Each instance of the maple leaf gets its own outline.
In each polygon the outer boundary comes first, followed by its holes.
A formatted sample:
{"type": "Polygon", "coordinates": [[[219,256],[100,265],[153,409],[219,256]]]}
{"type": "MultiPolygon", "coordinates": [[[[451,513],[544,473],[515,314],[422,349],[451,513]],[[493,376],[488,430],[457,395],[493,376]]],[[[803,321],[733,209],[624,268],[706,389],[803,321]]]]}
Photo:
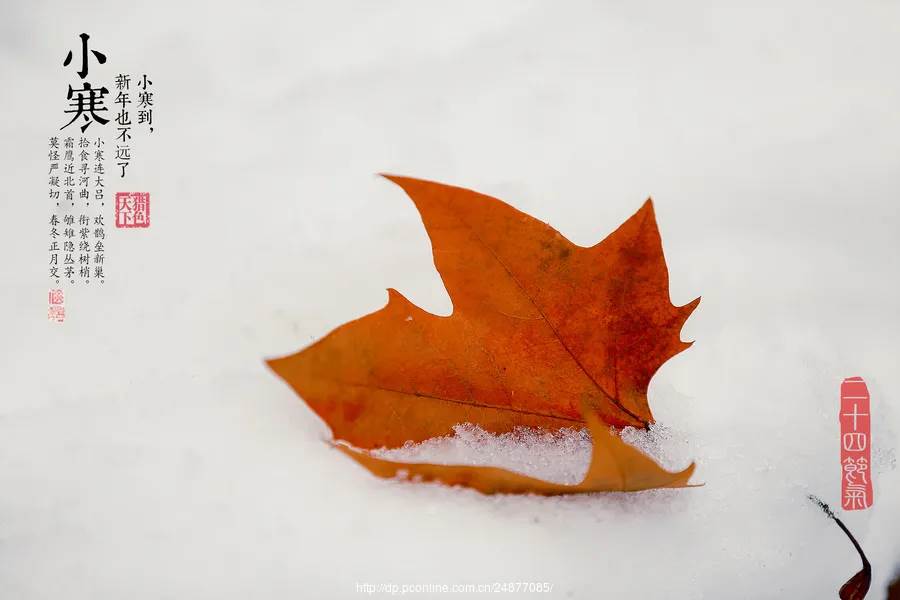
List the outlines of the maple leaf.
{"type": "Polygon", "coordinates": [[[626,443],[610,431],[610,426],[602,422],[587,406],[584,414],[593,442],[592,458],[584,479],[576,485],[559,484],[538,479],[496,467],[463,465],[447,465],[424,463],[409,463],[385,460],[340,444],[335,446],[374,474],[384,478],[403,478],[415,481],[432,482],[469,487],[486,494],[502,493],[515,494],[533,493],[544,495],[554,495],[616,491],[630,492],[658,488],[697,487],[687,483],[695,468],[694,462],[679,473],[666,471],[640,451],[626,443]]]}
{"type": "Polygon", "coordinates": [[[827,517],[835,522],[854,546],[862,562],[862,569],[856,573],[840,587],[838,595],[841,600],[863,600],[867,594],[871,584],[871,565],[859,543],[841,519],[837,517],[829,505],[816,496],[811,494],[807,497],[825,513],[827,517]]]}
{"type": "Polygon", "coordinates": [[[577,246],[548,225],[496,199],[467,189],[411,178],[385,175],[407,192],[419,211],[432,243],[434,261],[451,299],[454,311],[447,317],[435,316],[417,307],[392,288],[385,308],[336,328],[324,338],[296,354],[267,361],[273,371],[285,380],[331,428],[334,436],[359,448],[394,447],[452,433],[452,426],[469,421],[492,433],[506,433],[520,426],[552,430],[584,426],[583,403],[609,425],[646,427],[653,421],[646,394],[651,377],[665,361],[691,345],[680,340],[680,329],[700,299],[678,308],[669,301],[667,268],[650,199],[611,235],[592,247],[577,246]]]}

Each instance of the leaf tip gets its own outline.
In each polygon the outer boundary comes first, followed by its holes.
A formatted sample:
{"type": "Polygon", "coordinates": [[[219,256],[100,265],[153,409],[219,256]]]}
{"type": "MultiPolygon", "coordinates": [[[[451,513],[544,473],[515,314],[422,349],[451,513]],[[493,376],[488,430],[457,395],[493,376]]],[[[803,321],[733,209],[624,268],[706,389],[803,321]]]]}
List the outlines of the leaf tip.
{"type": "Polygon", "coordinates": [[[661,485],[658,487],[671,488],[685,488],[704,487],[706,483],[689,483],[690,479],[693,475],[696,469],[696,462],[691,462],[688,466],[680,471],[674,472],[668,472],[672,479],[666,484],[661,485]]]}
{"type": "MultiPolygon", "coordinates": [[[[681,328],[697,307],[701,301],[701,297],[698,296],[697,298],[677,308],[678,320],[678,327],[681,328]]],[[[683,348],[687,349],[693,342],[693,341],[689,342],[683,342],[689,344],[683,348]]]]}
{"type": "Polygon", "coordinates": [[[385,172],[380,172],[376,174],[378,175],[377,176],[387,179],[393,182],[396,182],[396,179],[400,178],[402,176],[400,176],[385,172]]]}
{"type": "Polygon", "coordinates": [[[654,203],[652,197],[648,197],[643,203],[640,208],[635,215],[646,215],[655,220],[655,210],[654,203]]]}
{"type": "Polygon", "coordinates": [[[594,248],[601,248],[610,238],[617,237],[621,239],[630,239],[642,235],[646,233],[645,229],[654,231],[657,238],[659,237],[654,208],[654,204],[652,198],[648,197],[636,212],[620,225],[618,229],[594,246],[594,248]]]}
{"type": "Polygon", "coordinates": [[[287,357],[279,357],[275,358],[267,358],[263,359],[264,364],[272,371],[277,375],[281,376],[281,368],[284,362],[287,357]]]}
{"type": "Polygon", "coordinates": [[[394,288],[387,288],[388,300],[385,306],[386,309],[401,310],[406,311],[411,309],[413,305],[404,295],[394,288]]]}
{"type": "Polygon", "coordinates": [[[692,461],[687,467],[678,473],[678,479],[682,482],[681,487],[701,487],[705,485],[705,483],[688,484],[688,482],[693,475],[696,469],[696,463],[692,461]]]}
{"type": "Polygon", "coordinates": [[[420,182],[421,180],[405,176],[382,172],[377,175],[388,180],[405,190],[406,190],[414,183],[420,182]]]}

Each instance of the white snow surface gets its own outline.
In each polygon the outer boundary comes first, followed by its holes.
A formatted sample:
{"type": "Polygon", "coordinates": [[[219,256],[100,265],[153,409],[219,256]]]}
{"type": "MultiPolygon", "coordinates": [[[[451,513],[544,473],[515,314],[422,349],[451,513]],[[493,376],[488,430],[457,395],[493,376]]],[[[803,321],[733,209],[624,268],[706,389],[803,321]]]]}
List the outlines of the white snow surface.
{"type": "MultiPolygon", "coordinates": [[[[893,2],[453,2],[205,3],[186,1],[149,3],[5,1],[0,20],[3,209],[0,374],[0,597],[21,600],[361,598],[358,585],[549,582],[552,592],[508,595],[549,598],[743,599],[830,598],[860,566],[852,546],[805,496],[839,505],[838,385],[844,377],[863,375],[872,391],[875,505],[867,511],[840,514],[874,565],[871,598],[879,599],[900,566],[900,480],[896,466],[898,406],[900,123],[900,4],[893,2]],[[659,427],[625,435],[673,469],[696,460],[698,488],[570,497],[485,496],[471,490],[379,480],[333,449],[328,429],[262,360],[294,352],[347,321],[382,307],[391,286],[428,311],[446,316],[453,308],[433,265],[428,239],[411,201],[377,172],[405,174],[469,187],[502,198],[585,246],[605,237],[652,195],[669,267],[671,298],[678,305],[704,297],[681,335],[696,344],[661,367],[648,392],[659,427]],[[147,72],[157,89],[154,135],[136,139],[126,191],[151,191],[152,223],[148,230],[109,230],[106,284],[66,286],[66,323],[47,322],[47,140],[61,124],[68,79],[61,60],[83,30],[110,60],[95,73],[147,72]]],[[[585,433],[498,439],[463,425],[455,437],[393,452],[396,457],[491,463],[562,481],[578,481],[591,450],[585,433]]],[[[494,594],[408,593],[418,598],[490,597],[494,594]]]]}

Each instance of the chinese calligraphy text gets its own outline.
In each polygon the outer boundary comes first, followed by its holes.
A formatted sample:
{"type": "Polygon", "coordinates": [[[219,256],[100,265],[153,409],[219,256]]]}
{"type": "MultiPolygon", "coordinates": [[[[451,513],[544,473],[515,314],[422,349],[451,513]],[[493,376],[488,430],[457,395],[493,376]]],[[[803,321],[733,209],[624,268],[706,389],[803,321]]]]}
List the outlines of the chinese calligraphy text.
{"type": "Polygon", "coordinates": [[[868,388],[861,377],[852,377],[844,380],[841,385],[841,407],[840,414],[841,446],[842,506],[844,510],[861,510],[870,507],[873,501],[873,489],[870,469],[871,461],[871,422],[870,399],[868,388]]]}
{"type": "MultiPolygon", "coordinates": [[[[109,110],[104,104],[104,97],[109,92],[105,86],[93,87],[89,81],[82,81],[82,88],[76,89],[69,85],[66,98],[69,102],[68,109],[63,113],[73,115],[69,122],[62,126],[60,130],[65,129],[81,117],[84,121],[80,128],[83,134],[94,121],[104,126],[109,120],[98,114],[109,110]]],[[[85,80],[89,72],[89,56],[92,54],[99,64],[106,64],[106,55],[96,50],[88,51],[88,41],[90,36],[83,32],[79,37],[81,44],[81,68],[76,72],[81,80],[85,80]]],[[[64,67],[70,66],[73,59],[73,53],[70,49],[63,62],[64,67]]]]}

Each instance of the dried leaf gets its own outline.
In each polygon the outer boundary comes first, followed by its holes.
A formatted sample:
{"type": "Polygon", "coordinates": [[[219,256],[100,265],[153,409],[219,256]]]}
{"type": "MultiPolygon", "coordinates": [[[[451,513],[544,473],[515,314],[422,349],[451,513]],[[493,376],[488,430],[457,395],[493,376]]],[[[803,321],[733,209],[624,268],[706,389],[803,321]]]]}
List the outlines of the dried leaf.
{"type": "Polygon", "coordinates": [[[819,506],[825,514],[837,524],[853,545],[862,562],[862,568],[839,588],[839,599],[844,600],[862,600],[866,596],[871,584],[871,566],[861,546],[840,518],[835,515],[829,505],[814,495],[808,495],[809,499],[819,506]]]}
{"type": "Polygon", "coordinates": [[[421,310],[392,288],[385,308],[341,326],[302,352],[268,362],[272,369],[287,382],[332,429],[334,436],[360,448],[392,447],[450,434],[454,425],[470,421],[495,434],[523,426],[552,430],[583,425],[582,402],[610,425],[645,427],[653,420],[646,395],[651,377],[666,360],[691,345],[680,340],[680,329],[700,299],[678,308],[669,301],[668,276],[651,200],[602,242],[587,248],[573,244],[548,225],[492,197],[461,188],[405,177],[385,176],[405,190],[417,207],[432,242],[434,261],[453,303],[453,314],[443,318],[421,310]]]}

